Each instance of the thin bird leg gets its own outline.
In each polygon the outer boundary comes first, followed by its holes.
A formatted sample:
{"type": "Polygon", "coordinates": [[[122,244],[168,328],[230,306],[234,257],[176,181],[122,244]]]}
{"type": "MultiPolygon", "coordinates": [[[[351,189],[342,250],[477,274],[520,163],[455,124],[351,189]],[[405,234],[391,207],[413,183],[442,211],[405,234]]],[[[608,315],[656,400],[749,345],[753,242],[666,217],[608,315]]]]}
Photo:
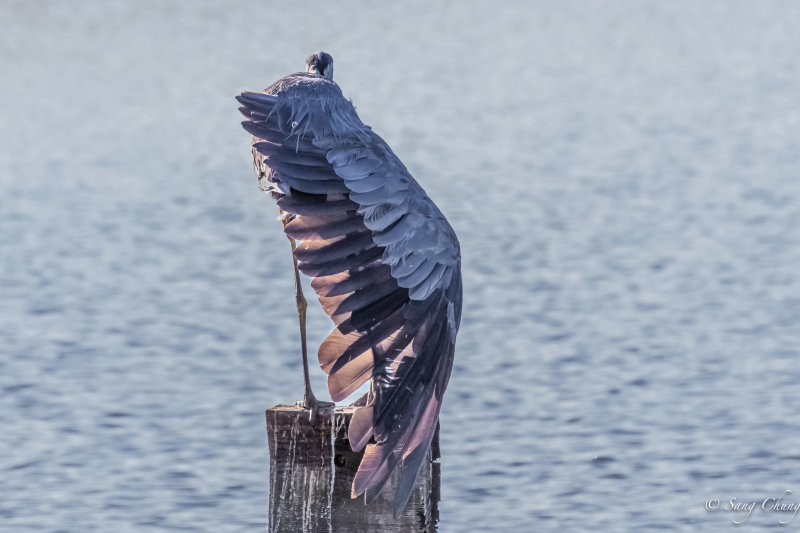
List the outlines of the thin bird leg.
{"type": "Polygon", "coordinates": [[[303,404],[305,408],[312,408],[317,402],[310,385],[310,378],[308,362],[306,331],[306,324],[307,302],[304,296],[299,273],[298,262],[294,256],[294,252],[296,248],[296,242],[293,238],[288,237],[291,244],[295,286],[296,290],[296,302],[298,311],[301,341],[301,347],[303,366],[305,389],[303,404]]]}
{"type": "MultiPolygon", "coordinates": [[[[296,248],[296,240],[287,235],[291,245],[296,293],[296,302],[298,313],[301,341],[301,347],[304,377],[305,391],[302,406],[310,411],[309,418],[313,425],[315,421],[317,412],[320,407],[328,406],[333,404],[329,402],[321,402],[317,400],[311,388],[308,361],[306,330],[306,322],[307,302],[304,296],[301,283],[297,259],[295,257],[294,252],[296,248]]],[[[291,221],[289,213],[286,212],[279,208],[281,222],[283,223],[284,227],[291,221]]]]}

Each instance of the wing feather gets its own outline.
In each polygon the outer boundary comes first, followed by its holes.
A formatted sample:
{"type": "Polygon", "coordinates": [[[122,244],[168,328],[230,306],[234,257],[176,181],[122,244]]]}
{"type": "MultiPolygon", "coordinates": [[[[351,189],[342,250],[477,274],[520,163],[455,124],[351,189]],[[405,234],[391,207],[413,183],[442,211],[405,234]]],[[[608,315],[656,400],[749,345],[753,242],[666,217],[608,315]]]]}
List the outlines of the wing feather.
{"type": "Polygon", "coordinates": [[[297,240],[306,240],[329,239],[335,237],[340,237],[350,233],[358,232],[364,229],[363,223],[354,210],[347,212],[343,212],[332,215],[296,217],[286,225],[285,230],[288,236],[297,240]]]}
{"type": "Polygon", "coordinates": [[[299,198],[295,195],[290,194],[282,197],[276,202],[283,210],[296,215],[315,215],[319,216],[336,215],[354,209],[357,205],[348,199],[315,201],[309,201],[299,198]]]}
{"type": "Polygon", "coordinates": [[[333,314],[357,311],[382,300],[394,292],[398,290],[397,283],[392,277],[380,283],[367,287],[358,289],[345,298],[337,308],[333,314]]]}
{"type": "MultiPolygon", "coordinates": [[[[269,159],[271,163],[270,167],[274,169],[279,165],[295,165],[325,170],[330,170],[324,159],[324,152],[320,150],[311,151],[310,153],[297,150],[292,147],[279,143],[264,141],[253,143],[253,148],[259,153],[269,159]]],[[[329,179],[333,177],[330,172],[326,172],[324,179],[329,179]]]]}
{"type": "Polygon", "coordinates": [[[360,253],[375,247],[370,232],[362,229],[360,230],[338,238],[332,242],[329,240],[322,240],[310,239],[305,241],[297,247],[294,253],[296,258],[302,263],[317,264],[326,263],[335,260],[342,259],[355,254],[360,253]]]}
{"type": "Polygon", "coordinates": [[[361,266],[369,263],[381,257],[382,251],[379,247],[374,246],[345,257],[317,262],[315,257],[306,261],[300,262],[299,267],[304,274],[315,277],[320,276],[325,276],[342,272],[346,270],[356,269],[361,266]]]}
{"type": "Polygon", "coordinates": [[[335,278],[332,276],[315,278],[316,286],[312,285],[321,296],[334,296],[353,292],[373,286],[392,279],[390,267],[381,263],[377,262],[370,267],[359,271],[348,271],[345,276],[338,276],[335,278]]]}

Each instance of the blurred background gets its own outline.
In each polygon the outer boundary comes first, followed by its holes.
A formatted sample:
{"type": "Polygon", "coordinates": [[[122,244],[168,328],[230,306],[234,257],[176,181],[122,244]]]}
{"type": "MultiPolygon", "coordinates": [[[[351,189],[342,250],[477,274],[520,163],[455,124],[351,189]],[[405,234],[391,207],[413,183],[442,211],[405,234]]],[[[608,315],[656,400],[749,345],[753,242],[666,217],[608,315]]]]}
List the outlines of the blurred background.
{"type": "MultiPolygon", "coordinates": [[[[322,49],[335,56],[335,78],[364,120],[383,136],[449,218],[462,242],[465,305],[454,370],[443,409],[441,531],[726,530],[745,515],[724,510],[729,499],[760,501],[792,489],[788,502],[800,502],[800,370],[800,70],[800,3],[788,1],[554,2],[396,2],[28,2],[3,0],[0,18],[0,530],[18,532],[262,531],[266,525],[268,462],[264,409],[302,398],[302,381],[289,252],[272,199],[259,192],[234,96],[304,68],[305,57],[322,49]],[[709,513],[704,503],[720,497],[723,509],[709,513]]],[[[311,305],[310,338],[313,353],[332,326],[317,305],[311,305]]],[[[754,510],[746,524],[775,527],[790,515],[754,510]]],[[[315,390],[326,398],[324,373],[314,371],[315,390]]]]}

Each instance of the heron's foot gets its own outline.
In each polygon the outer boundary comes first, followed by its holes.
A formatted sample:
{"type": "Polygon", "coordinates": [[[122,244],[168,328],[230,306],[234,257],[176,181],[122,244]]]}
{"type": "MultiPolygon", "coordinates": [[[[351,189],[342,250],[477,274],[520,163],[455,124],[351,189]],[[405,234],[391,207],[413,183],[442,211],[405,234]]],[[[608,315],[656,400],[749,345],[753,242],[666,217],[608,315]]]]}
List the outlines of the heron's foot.
{"type": "Polygon", "coordinates": [[[319,401],[312,395],[305,395],[303,402],[298,402],[298,405],[309,410],[309,420],[312,425],[316,424],[317,416],[320,410],[335,408],[335,402],[319,401]]]}

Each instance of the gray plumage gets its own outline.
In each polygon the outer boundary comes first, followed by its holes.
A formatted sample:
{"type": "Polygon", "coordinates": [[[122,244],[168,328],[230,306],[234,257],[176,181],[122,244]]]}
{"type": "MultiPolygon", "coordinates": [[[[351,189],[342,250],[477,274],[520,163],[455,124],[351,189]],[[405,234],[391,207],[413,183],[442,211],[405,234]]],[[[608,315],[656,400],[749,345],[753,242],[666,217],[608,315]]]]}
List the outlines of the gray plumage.
{"type": "Polygon", "coordinates": [[[303,241],[294,252],[300,271],[314,278],[311,284],[336,327],[319,348],[319,363],[329,375],[328,386],[333,401],[341,400],[371,379],[367,404],[356,411],[348,431],[353,450],[367,449],[352,486],[353,498],[364,493],[368,502],[376,497],[394,469],[401,469],[401,481],[395,496],[395,514],[399,514],[405,506],[435,430],[444,393],[451,371],[462,302],[459,242],[449,223],[384,141],[359,119],[355,110],[332,79],[333,60],[328,54],[320,53],[309,57],[306,71],[281,78],[262,93],[245,92],[237,98],[245,117],[244,128],[254,136],[253,148],[260,187],[273,194],[285,215],[286,236],[303,241]]]}

